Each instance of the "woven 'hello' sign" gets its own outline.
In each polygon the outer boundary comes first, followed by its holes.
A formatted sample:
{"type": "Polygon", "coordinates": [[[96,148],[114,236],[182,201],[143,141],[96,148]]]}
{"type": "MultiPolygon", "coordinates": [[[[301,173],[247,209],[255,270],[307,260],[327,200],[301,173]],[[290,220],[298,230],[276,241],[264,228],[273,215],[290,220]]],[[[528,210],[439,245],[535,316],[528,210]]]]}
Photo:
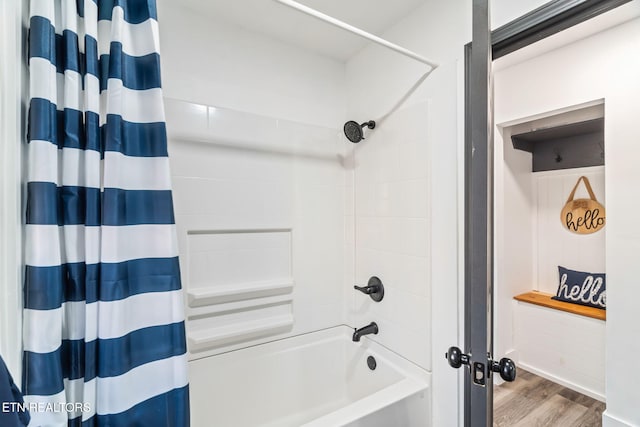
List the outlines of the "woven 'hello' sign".
{"type": "Polygon", "coordinates": [[[573,233],[582,234],[589,234],[594,233],[600,230],[604,227],[606,220],[606,214],[604,206],[598,202],[587,177],[581,175],[569,196],[567,201],[561,212],[561,219],[563,226],[573,233]],[[583,181],[590,197],[589,199],[574,199],[577,188],[581,181],[583,181]]]}

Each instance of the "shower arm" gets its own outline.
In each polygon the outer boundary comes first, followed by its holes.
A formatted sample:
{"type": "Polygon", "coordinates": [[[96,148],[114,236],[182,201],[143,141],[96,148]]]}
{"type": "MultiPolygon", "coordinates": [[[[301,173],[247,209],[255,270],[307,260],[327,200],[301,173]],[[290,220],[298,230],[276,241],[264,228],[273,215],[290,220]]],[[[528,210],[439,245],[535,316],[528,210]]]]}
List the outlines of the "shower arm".
{"type": "Polygon", "coordinates": [[[320,20],[352,33],[403,55],[427,65],[431,68],[429,73],[437,68],[439,65],[420,55],[405,48],[390,42],[384,39],[332,17],[323,13],[292,0],[273,0],[282,4],[320,20]]]}

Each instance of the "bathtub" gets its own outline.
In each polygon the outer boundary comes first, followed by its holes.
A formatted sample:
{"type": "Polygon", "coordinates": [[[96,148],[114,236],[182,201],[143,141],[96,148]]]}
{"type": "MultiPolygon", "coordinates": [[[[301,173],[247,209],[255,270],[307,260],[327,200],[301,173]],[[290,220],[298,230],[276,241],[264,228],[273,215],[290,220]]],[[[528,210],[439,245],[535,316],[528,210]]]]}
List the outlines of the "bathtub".
{"type": "Polygon", "coordinates": [[[190,362],[190,386],[192,425],[196,427],[245,427],[254,426],[277,427],[336,427],[340,426],[359,427],[420,427],[430,425],[430,373],[365,337],[358,343],[351,341],[352,330],[344,325],[320,331],[280,340],[190,362]],[[368,356],[374,356],[377,365],[374,371],[369,368],[367,362],[368,356]]]}

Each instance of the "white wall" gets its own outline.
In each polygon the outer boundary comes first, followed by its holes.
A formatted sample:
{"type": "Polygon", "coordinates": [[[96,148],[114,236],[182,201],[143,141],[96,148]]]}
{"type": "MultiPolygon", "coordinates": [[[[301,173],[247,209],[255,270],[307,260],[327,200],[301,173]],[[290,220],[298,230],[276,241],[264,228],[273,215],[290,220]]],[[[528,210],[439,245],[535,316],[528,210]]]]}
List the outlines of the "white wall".
{"type": "Polygon", "coordinates": [[[640,73],[640,59],[636,53],[640,48],[640,20],[635,20],[503,70],[495,78],[496,99],[517,98],[522,101],[515,105],[495,104],[496,123],[532,116],[604,98],[605,108],[605,147],[606,163],[605,182],[607,216],[606,241],[607,305],[606,338],[606,387],[607,409],[603,418],[605,426],[640,425],[640,414],[637,410],[640,392],[635,385],[640,381],[640,373],[628,367],[635,365],[635,356],[640,350],[640,343],[630,338],[640,335],[640,324],[636,318],[636,303],[640,298],[640,290],[635,281],[637,256],[640,251],[640,232],[635,225],[635,211],[640,208],[638,198],[628,196],[634,192],[634,182],[640,182],[640,173],[637,167],[637,119],[640,115],[640,105],[637,101],[640,87],[637,77],[640,73]]]}
{"type": "MultiPolygon", "coordinates": [[[[532,153],[514,149],[511,142],[511,128],[498,126],[494,136],[494,222],[494,249],[495,253],[494,274],[494,354],[499,357],[509,357],[518,362],[514,340],[515,330],[513,296],[536,289],[535,272],[536,239],[535,230],[536,195],[531,171],[532,153]]],[[[498,97],[494,99],[496,108],[502,108],[502,102],[517,102],[517,99],[498,97]]],[[[496,87],[496,95],[500,94],[496,87]]],[[[496,74],[497,81],[500,75],[496,74]]]]}
{"type": "MultiPolygon", "coordinates": [[[[433,373],[433,426],[458,426],[458,372],[448,366],[443,355],[449,346],[462,344],[458,329],[458,285],[459,212],[458,208],[462,171],[460,157],[463,137],[461,121],[462,95],[463,45],[470,40],[470,5],[465,1],[432,2],[426,4],[385,32],[383,36],[442,64],[399,109],[367,134],[367,139],[353,147],[355,192],[355,281],[361,285],[372,275],[378,275],[385,284],[385,299],[377,304],[356,291],[348,291],[351,311],[348,315],[350,325],[360,327],[374,320],[380,325],[380,333],[372,338],[433,373]]],[[[422,76],[427,67],[371,45],[347,62],[348,119],[363,121],[387,115],[392,108],[422,76]]]]}

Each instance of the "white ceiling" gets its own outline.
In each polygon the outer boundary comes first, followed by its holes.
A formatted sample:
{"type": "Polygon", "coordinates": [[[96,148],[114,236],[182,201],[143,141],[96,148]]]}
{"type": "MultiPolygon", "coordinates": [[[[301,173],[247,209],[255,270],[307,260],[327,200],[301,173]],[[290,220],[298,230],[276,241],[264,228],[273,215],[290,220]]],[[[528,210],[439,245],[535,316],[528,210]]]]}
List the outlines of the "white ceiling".
{"type": "MultiPolygon", "coordinates": [[[[359,37],[315,19],[272,0],[182,0],[181,4],[202,14],[206,14],[213,17],[268,36],[341,61],[346,61],[365,46],[368,42],[359,37]]],[[[367,31],[378,35],[423,4],[426,0],[297,0],[305,5],[367,31]]]]}
{"type": "MultiPolygon", "coordinates": [[[[345,62],[370,42],[359,37],[283,5],[273,0],[181,0],[180,5],[211,17],[313,52],[345,62]]],[[[382,35],[386,29],[394,25],[417,8],[432,0],[295,0],[300,3],[376,35],[382,35]]],[[[613,26],[640,15],[640,0],[636,0],[612,11],[536,44],[541,49],[554,48],[613,26]]],[[[532,47],[508,56],[497,64],[498,68],[521,60],[520,56],[531,56],[537,47],[532,47]]],[[[521,13],[504,6],[514,0],[495,0],[504,15],[510,13],[516,16],[521,13]]],[[[548,0],[528,0],[527,9],[548,0]]]]}

